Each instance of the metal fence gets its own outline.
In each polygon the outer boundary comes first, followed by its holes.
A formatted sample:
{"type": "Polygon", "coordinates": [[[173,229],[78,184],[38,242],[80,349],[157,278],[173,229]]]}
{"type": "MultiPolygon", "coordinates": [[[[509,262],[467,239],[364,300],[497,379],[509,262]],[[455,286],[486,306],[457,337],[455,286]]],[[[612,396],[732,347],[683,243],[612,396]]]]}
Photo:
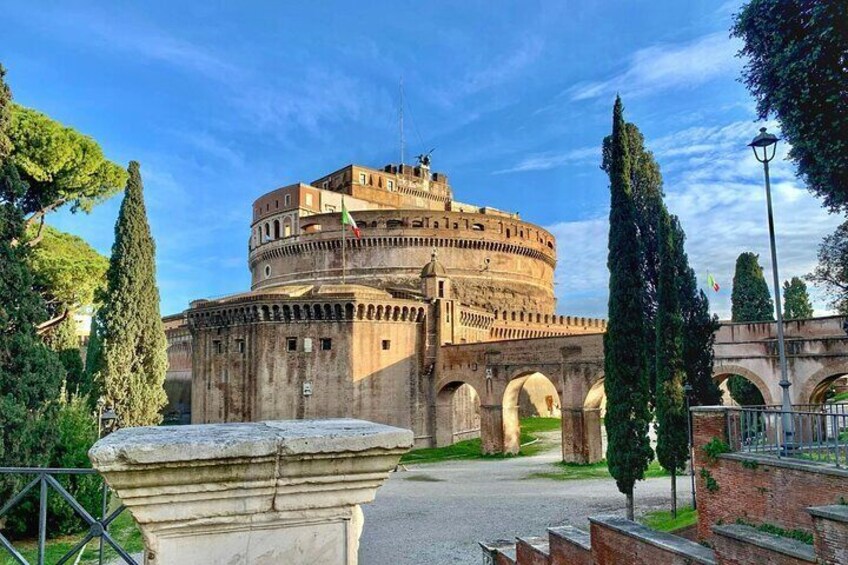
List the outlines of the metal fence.
{"type": "MultiPolygon", "coordinates": [[[[9,474],[33,476],[35,477],[22,489],[5,502],[0,510],[0,523],[9,511],[26,498],[29,493],[37,487],[39,491],[39,512],[37,565],[45,565],[45,553],[47,536],[48,496],[50,489],[58,493],[62,500],[67,503],[88,527],[88,531],[80,541],[57,561],[55,565],[68,563],[84,550],[88,543],[97,537],[98,543],[98,564],[102,565],[104,561],[104,550],[106,545],[110,546],[124,562],[130,565],[138,565],[108,532],[108,527],[126,508],[122,505],[108,514],[109,487],[103,482],[102,489],[102,500],[100,518],[95,518],[65,489],[55,476],[60,475],[82,475],[97,474],[97,470],[80,468],[52,468],[0,467],[0,475],[9,474]]],[[[0,547],[18,563],[22,565],[31,565],[6,537],[0,531],[0,547]]]]}
{"type": "Polygon", "coordinates": [[[797,405],[790,411],[783,411],[780,406],[748,406],[731,410],[728,419],[728,435],[731,449],[735,451],[811,461],[838,467],[848,467],[848,411],[845,404],[826,404],[822,405],[797,405]]]}

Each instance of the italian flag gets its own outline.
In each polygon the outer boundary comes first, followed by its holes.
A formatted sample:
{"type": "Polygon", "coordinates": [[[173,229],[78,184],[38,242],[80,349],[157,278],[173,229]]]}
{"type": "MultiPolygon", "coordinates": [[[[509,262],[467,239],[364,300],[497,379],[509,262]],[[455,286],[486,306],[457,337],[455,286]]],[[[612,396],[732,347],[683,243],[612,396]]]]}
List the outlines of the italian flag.
{"type": "Polygon", "coordinates": [[[715,279],[712,274],[708,274],[707,282],[710,287],[716,292],[719,292],[720,288],[720,286],[715,279]]]}
{"type": "Polygon", "coordinates": [[[344,201],[342,201],[342,224],[343,230],[346,226],[350,226],[353,233],[359,240],[361,236],[361,230],[357,225],[355,221],[349,213],[344,204],[344,201]]]}

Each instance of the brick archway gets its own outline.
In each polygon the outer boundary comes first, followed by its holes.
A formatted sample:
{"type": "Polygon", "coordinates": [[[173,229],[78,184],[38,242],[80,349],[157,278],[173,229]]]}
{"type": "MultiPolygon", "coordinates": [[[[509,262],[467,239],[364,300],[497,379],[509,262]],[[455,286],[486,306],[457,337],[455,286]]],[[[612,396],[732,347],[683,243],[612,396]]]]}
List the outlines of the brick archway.
{"type": "Polygon", "coordinates": [[[534,368],[525,368],[512,372],[503,394],[501,403],[503,414],[503,453],[516,454],[520,451],[520,433],[519,400],[520,394],[527,380],[536,375],[541,375],[551,383],[556,390],[558,400],[561,407],[563,402],[561,389],[555,382],[561,379],[553,379],[547,374],[534,368]]]}
{"type": "Polygon", "coordinates": [[[477,426],[480,427],[480,391],[471,383],[460,379],[450,381],[442,385],[436,395],[435,412],[436,410],[435,442],[436,448],[450,445],[457,441],[456,437],[457,433],[454,409],[454,403],[456,392],[464,386],[470,387],[476,397],[477,407],[477,426]]]}

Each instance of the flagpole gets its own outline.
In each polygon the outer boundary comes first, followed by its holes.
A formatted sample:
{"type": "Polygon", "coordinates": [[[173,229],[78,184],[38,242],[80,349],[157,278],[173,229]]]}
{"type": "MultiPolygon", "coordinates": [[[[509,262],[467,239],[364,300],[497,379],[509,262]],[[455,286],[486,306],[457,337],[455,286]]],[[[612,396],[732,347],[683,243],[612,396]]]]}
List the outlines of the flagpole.
{"type": "Polygon", "coordinates": [[[344,215],[345,211],[344,200],[344,195],[342,195],[342,202],[341,225],[342,235],[341,239],[342,255],[342,284],[346,284],[346,269],[345,242],[345,230],[344,215]]]}

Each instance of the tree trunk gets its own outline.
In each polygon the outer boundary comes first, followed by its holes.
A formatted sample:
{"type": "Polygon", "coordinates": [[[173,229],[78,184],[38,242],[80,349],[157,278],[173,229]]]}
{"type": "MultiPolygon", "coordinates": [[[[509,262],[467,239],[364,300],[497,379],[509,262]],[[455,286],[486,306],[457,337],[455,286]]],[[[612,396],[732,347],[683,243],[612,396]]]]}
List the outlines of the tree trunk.
{"type": "Polygon", "coordinates": [[[626,494],[627,504],[627,519],[632,521],[634,518],[634,507],[633,488],[626,494]]]}
{"type": "Polygon", "coordinates": [[[675,518],[677,517],[677,497],[676,474],[676,470],[674,467],[671,471],[671,509],[672,517],[675,518]]]}

